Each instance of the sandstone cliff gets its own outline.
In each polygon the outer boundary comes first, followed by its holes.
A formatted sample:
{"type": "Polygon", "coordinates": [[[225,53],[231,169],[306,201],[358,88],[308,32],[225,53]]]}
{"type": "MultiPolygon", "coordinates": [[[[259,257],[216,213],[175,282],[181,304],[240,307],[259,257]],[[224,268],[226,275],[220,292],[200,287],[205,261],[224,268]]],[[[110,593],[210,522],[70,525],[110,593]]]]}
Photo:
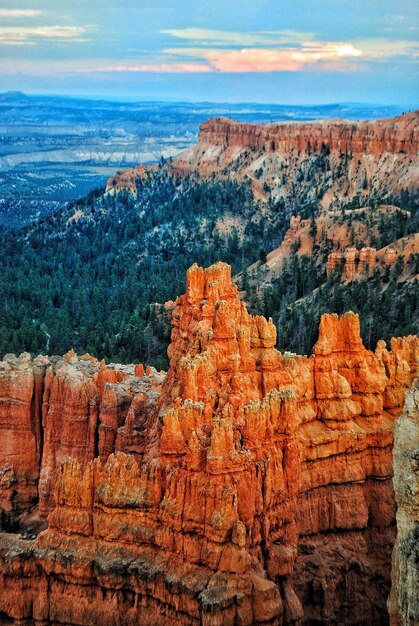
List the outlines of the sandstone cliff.
{"type": "MultiPolygon", "coordinates": [[[[0,535],[0,611],[16,620],[88,626],[163,624],[243,624],[386,624],[386,598],[390,582],[390,562],[395,533],[395,504],[392,483],[392,428],[414,374],[419,354],[419,341],[415,336],[393,340],[390,352],[382,341],[374,354],[364,348],[359,333],[359,318],[353,314],[323,316],[313,356],[292,358],[275,350],[276,330],[270,319],[250,316],[240,300],[228,265],[219,263],[205,270],[195,265],[188,271],[186,292],[175,304],[168,376],[146,382],[130,370],[118,384],[118,371],[88,360],[86,369],[74,355],[55,365],[43,384],[49,391],[45,424],[52,434],[44,434],[47,462],[41,462],[41,488],[43,474],[59,476],[55,488],[55,507],[48,519],[48,528],[33,542],[11,535],[0,535]],[[75,397],[66,396],[66,386],[74,378],[75,397]],[[55,435],[63,423],[66,435],[62,440],[55,435]]],[[[10,417],[3,424],[4,437],[14,439],[15,423],[10,417]]],[[[40,492],[47,509],[51,504],[45,491],[40,492]]],[[[30,486],[36,485],[36,471],[30,486]]]]}
{"type": "MultiPolygon", "coordinates": [[[[323,208],[336,207],[357,197],[396,194],[403,188],[418,190],[419,115],[417,111],[397,117],[371,122],[351,122],[336,120],[302,123],[248,124],[222,118],[211,119],[201,125],[197,144],[174,158],[169,167],[175,176],[193,175],[206,179],[215,173],[217,177],[251,182],[257,197],[266,199],[269,195],[276,200],[284,198],[298,202],[320,199],[323,208]]],[[[140,166],[120,173],[108,180],[107,191],[111,193],[120,190],[136,191],[136,179],[144,177],[144,168],[140,166]]]]}
{"type": "Polygon", "coordinates": [[[111,452],[126,448],[131,453],[139,415],[147,415],[148,399],[152,405],[163,377],[153,370],[145,376],[143,367],[111,365],[107,367],[88,355],[78,357],[71,351],[62,358],[37,357],[33,361],[27,353],[18,358],[8,354],[0,364],[0,466],[1,470],[0,491],[0,502],[3,525],[7,528],[17,526],[22,515],[34,510],[44,517],[54,508],[54,488],[62,461],[69,457],[80,462],[83,469],[96,455],[106,459],[111,452]],[[147,401],[140,405],[138,395],[142,391],[147,401]]]}
{"type": "Polygon", "coordinates": [[[392,588],[388,604],[390,616],[390,622],[392,626],[412,626],[419,623],[419,503],[418,499],[419,489],[419,389],[417,379],[406,397],[405,407],[401,416],[396,420],[394,436],[394,483],[397,505],[397,540],[393,551],[392,568],[392,588]]]}

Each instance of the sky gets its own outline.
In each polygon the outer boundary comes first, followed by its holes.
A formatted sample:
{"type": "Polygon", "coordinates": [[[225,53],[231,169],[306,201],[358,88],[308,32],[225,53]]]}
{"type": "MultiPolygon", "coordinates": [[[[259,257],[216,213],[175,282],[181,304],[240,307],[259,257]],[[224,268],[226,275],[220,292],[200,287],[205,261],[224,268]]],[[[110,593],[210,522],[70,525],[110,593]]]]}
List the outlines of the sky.
{"type": "Polygon", "coordinates": [[[20,90],[25,92],[155,100],[280,103],[287,104],[319,104],[345,102],[397,104],[411,108],[418,106],[419,86],[418,60],[419,0],[246,0],[16,0],[0,0],[0,91],[20,90]]]}

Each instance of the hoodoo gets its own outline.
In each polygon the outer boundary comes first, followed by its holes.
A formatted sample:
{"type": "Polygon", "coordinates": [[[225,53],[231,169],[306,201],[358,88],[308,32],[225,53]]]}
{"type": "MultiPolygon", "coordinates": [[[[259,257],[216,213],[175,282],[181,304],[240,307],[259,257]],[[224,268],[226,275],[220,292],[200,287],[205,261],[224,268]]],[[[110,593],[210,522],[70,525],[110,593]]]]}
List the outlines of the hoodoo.
{"type": "Polygon", "coordinates": [[[143,367],[115,368],[71,354],[58,361],[7,357],[1,366],[1,432],[2,505],[11,527],[49,512],[48,527],[34,539],[10,533],[0,535],[0,615],[37,624],[65,624],[73,626],[149,625],[178,623],[182,625],[289,624],[384,625],[388,620],[386,603],[390,585],[391,555],[396,533],[392,461],[393,423],[402,410],[405,393],[413,380],[419,353],[418,337],[393,339],[390,351],[382,341],[372,353],[363,346],[358,315],[323,315],[312,357],[283,355],[276,350],[276,330],[271,320],[249,314],[232,281],[230,266],[219,262],[205,270],[195,265],[188,270],[186,292],[176,302],[169,355],[171,367],[165,377],[153,370],[145,377],[143,367]]]}

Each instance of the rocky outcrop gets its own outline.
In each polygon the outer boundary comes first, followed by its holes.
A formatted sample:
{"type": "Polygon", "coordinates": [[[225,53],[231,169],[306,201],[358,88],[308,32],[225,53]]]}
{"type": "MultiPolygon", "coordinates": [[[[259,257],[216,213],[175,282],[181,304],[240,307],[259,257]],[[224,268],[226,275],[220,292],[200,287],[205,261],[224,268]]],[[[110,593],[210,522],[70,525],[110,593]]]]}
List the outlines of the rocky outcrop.
{"type": "Polygon", "coordinates": [[[401,416],[396,420],[394,432],[394,447],[393,451],[394,465],[394,483],[397,505],[397,540],[393,551],[392,566],[392,588],[388,604],[389,608],[391,626],[412,626],[419,623],[419,503],[418,499],[419,487],[419,380],[417,379],[406,397],[405,407],[401,416]]]}
{"type": "Polygon", "coordinates": [[[0,506],[1,514],[0,521],[5,528],[14,527],[16,516],[26,511],[38,501],[38,485],[43,447],[43,438],[41,422],[43,394],[46,364],[42,356],[32,361],[29,355],[25,354],[18,358],[13,355],[6,355],[0,365],[0,506]]]}
{"type": "MultiPolygon", "coordinates": [[[[206,626],[222,624],[386,624],[386,597],[390,582],[390,561],[395,532],[395,505],[392,484],[392,427],[412,378],[419,351],[418,338],[408,337],[393,341],[390,352],[382,341],[375,354],[365,349],[360,338],[358,317],[354,314],[323,316],[314,353],[311,357],[282,355],[275,349],[276,330],[270,319],[250,316],[231,279],[231,268],[221,262],[205,270],[195,265],[188,271],[186,293],[176,301],[169,354],[170,368],[160,389],[160,379],[146,381],[129,373],[120,382],[105,383],[103,379],[114,374],[91,361],[97,392],[96,401],[86,371],[71,375],[68,362],[54,384],[62,390],[72,375],[77,388],[88,379],[84,395],[77,391],[77,402],[69,401],[84,436],[68,438],[50,458],[65,458],[60,466],[50,463],[58,477],[55,488],[55,507],[48,519],[48,528],[33,542],[9,535],[0,535],[0,612],[18,620],[86,626],[124,624],[202,624],[206,626]],[[97,444],[92,447],[90,432],[97,433],[97,444]]],[[[58,409],[51,410],[51,423],[58,424],[58,409]]],[[[68,413],[62,405],[64,423],[68,413]]]]}
{"type": "Polygon", "coordinates": [[[138,398],[133,404],[134,394],[142,392],[145,398],[142,407],[147,414],[149,401],[153,404],[164,376],[150,370],[145,376],[143,366],[108,366],[87,354],[79,358],[71,351],[62,358],[37,357],[33,361],[28,353],[20,356],[7,355],[0,364],[0,465],[1,471],[0,488],[2,519],[4,528],[17,526],[22,515],[34,510],[44,517],[54,508],[54,488],[62,461],[69,457],[79,462],[83,468],[98,455],[104,459],[117,449],[131,449],[127,441],[135,436],[139,413],[138,398]]]}
{"type": "Polygon", "coordinates": [[[393,267],[400,258],[401,264],[399,272],[400,276],[411,277],[412,273],[410,266],[415,267],[410,262],[411,258],[419,253],[419,234],[414,234],[387,246],[379,250],[371,247],[363,247],[359,250],[353,247],[349,247],[339,251],[334,251],[329,254],[326,266],[327,276],[337,271],[341,273],[342,280],[348,282],[365,278],[372,274],[376,269],[383,270],[387,267],[393,267]]]}
{"type": "Polygon", "coordinates": [[[337,271],[343,282],[366,279],[377,270],[384,275],[397,264],[397,277],[399,281],[417,280],[415,259],[419,252],[419,233],[412,233],[381,248],[375,248],[371,244],[382,237],[378,225],[381,221],[396,221],[399,215],[403,218],[410,218],[410,213],[392,205],[380,205],[372,209],[368,207],[346,211],[343,217],[341,212],[331,212],[312,219],[301,219],[299,215],[291,217],[289,227],[280,246],[269,253],[264,266],[264,273],[260,273],[260,262],[255,263],[247,268],[247,275],[254,279],[260,290],[269,284],[272,278],[282,272],[284,265],[293,255],[302,256],[306,255],[314,257],[319,269],[324,266],[328,276],[337,271]]]}
{"type": "Polygon", "coordinates": [[[390,253],[378,251],[374,248],[370,247],[364,247],[359,250],[350,246],[343,251],[336,251],[329,254],[326,266],[327,276],[339,270],[342,276],[342,280],[349,282],[358,278],[365,278],[381,265],[393,265],[397,259],[397,254],[393,247],[390,253]]]}
{"type": "Polygon", "coordinates": [[[135,195],[137,188],[138,181],[144,180],[147,176],[147,172],[155,170],[155,166],[148,166],[146,167],[141,165],[121,171],[118,171],[108,179],[106,187],[106,192],[112,195],[122,192],[124,192],[135,195]]]}

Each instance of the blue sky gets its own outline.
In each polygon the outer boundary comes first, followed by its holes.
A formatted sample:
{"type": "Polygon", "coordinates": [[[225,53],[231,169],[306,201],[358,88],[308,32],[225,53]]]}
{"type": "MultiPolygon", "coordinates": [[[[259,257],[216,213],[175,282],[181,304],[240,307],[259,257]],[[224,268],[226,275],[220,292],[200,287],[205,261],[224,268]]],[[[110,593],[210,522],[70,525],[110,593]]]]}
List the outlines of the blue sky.
{"type": "Polygon", "coordinates": [[[418,56],[419,3],[415,0],[216,0],[208,1],[192,0],[0,0],[0,91],[21,89],[33,93],[55,93],[173,100],[244,101],[307,104],[338,102],[368,102],[417,106],[419,93],[418,56]]]}

